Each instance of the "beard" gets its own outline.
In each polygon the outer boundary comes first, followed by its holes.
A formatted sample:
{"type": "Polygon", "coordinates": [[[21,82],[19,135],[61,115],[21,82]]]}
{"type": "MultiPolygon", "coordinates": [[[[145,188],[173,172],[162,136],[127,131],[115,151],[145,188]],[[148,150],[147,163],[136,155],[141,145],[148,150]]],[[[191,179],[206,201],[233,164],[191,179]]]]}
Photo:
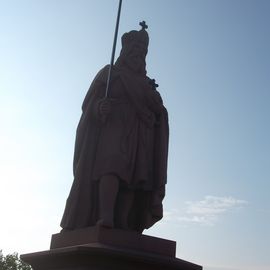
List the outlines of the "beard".
{"type": "Polygon", "coordinates": [[[145,52],[139,51],[135,49],[134,50],[134,46],[125,46],[127,47],[123,47],[117,60],[115,64],[115,65],[119,67],[123,67],[132,72],[139,75],[146,75],[146,57],[147,51],[145,52]]]}
{"type": "Polygon", "coordinates": [[[124,60],[125,63],[129,69],[136,73],[145,73],[145,68],[146,64],[145,61],[145,57],[141,55],[135,54],[131,54],[127,56],[126,56],[124,60]]]}

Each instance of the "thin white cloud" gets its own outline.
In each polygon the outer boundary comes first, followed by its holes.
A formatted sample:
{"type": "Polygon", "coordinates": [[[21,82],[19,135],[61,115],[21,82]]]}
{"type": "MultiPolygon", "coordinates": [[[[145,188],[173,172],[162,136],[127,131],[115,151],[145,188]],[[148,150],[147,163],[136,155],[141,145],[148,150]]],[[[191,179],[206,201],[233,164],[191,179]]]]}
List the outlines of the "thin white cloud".
{"type": "Polygon", "coordinates": [[[179,210],[175,209],[164,213],[165,221],[170,221],[173,219],[179,222],[184,223],[191,223],[203,225],[214,226],[220,216],[225,213],[242,207],[248,204],[248,202],[244,200],[236,199],[230,196],[228,197],[206,196],[202,200],[198,201],[185,201],[185,207],[184,211],[180,212],[179,210]]]}
{"type": "Polygon", "coordinates": [[[200,215],[217,215],[225,212],[236,207],[240,207],[247,204],[247,201],[243,200],[236,199],[232,197],[222,197],[210,196],[206,196],[203,200],[199,201],[188,201],[186,202],[187,206],[187,213],[191,214],[200,215]]]}

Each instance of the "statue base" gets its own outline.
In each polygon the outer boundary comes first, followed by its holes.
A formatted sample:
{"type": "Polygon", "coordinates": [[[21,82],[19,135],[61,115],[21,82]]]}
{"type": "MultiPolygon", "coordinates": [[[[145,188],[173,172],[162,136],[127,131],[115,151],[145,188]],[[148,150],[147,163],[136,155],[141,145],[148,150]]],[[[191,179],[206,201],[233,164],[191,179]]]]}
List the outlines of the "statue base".
{"type": "Polygon", "coordinates": [[[175,257],[176,242],[159,238],[143,235],[138,233],[98,227],[89,227],[89,228],[71,231],[63,231],[60,233],[52,235],[51,248],[50,250],[21,255],[21,259],[31,265],[34,270],[114,270],[173,270],[202,270],[201,266],[179,259],[175,257]]]}

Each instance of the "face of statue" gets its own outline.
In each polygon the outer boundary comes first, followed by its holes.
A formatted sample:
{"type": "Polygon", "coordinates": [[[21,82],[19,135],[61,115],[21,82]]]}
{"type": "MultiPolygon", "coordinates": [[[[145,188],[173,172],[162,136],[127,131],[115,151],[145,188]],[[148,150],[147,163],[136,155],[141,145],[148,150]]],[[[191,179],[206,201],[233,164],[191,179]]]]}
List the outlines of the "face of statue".
{"type": "Polygon", "coordinates": [[[130,69],[135,72],[138,73],[143,70],[145,69],[145,60],[147,52],[147,46],[145,43],[139,42],[135,42],[137,43],[134,43],[128,55],[126,55],[125,60],[125,62],[130,69]]]}

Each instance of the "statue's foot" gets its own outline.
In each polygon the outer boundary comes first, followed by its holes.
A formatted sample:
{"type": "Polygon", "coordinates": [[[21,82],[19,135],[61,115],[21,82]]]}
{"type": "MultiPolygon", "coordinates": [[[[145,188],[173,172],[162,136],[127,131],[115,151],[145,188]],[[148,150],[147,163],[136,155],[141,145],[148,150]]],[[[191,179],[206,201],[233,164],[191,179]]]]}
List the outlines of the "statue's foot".
{"type": "Polygon", "coordinates": [[[97,221],[96,225],[99,226],[108,228],[112,228],[114,227],[113,222],[108,220],[102,219],[101,219],[97,221]]]}
{"type": "Polygon", "coordinates": [[[120,227],[122,230],[126,230],[126,231],[130,230],[128,225],[127,222],[122,222],[120,223],[120,227]]]}
{"type": "Polygon", "coordinates": [[[63,233],[61,232],[68,232],[73,231],[71,229],[64,228],[59,232],[63,233]]]}

